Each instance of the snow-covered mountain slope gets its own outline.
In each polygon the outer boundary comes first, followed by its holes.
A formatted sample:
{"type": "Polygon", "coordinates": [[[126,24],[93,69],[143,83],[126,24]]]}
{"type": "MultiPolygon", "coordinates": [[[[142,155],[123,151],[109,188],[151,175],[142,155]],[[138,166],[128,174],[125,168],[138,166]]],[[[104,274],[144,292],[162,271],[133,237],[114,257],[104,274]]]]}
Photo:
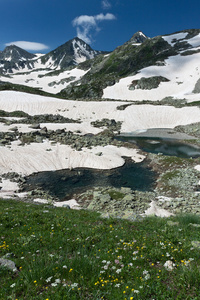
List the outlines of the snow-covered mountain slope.
{"type": "Polygon", "coordinates": [[[72,70],[64,70],[48,71],[45,69],[41,70],[41,69],[22,73],[18,73],[7,76],[1,76],[0,79],[1,80],[5,82],[9,82],[14,84],[18,84],[41,89],[44,91],[54,94],[55,94],[59,93],[62,89],[67,87],[71,82],[78,81],[82,76],[86,74],[87,71],[82,70],[77,68],[73,68],[72,70]]]}
{"type": "Polygon", "coordinates": [[[77,87],[75,82],[69,85],[66,89],[61,92],[62,96],[73,99],[75,91],[75,98],[102,98],[139,101],[144,100],[161,100],[164,98],[169,97],[185,99],[189,101],[199,100],[200,84],[199,64],[200,58],[200,30],[191,29],[169,35],[147,38],[140,32],[136,34],[145,38],[141,44],[131,42],[131,39],[123,45],[117,48],[111,53],[101,59],[95,58],[94,62],[91,66],[89,71],[83,76],[77,87]]]}
{"type": "Polygon", "coordinates": [[[154,65],[138,70],[137,74],[120,79],[119,81],[112,86],[106,87],[103,92],[103,97],[108,98],[126,100],[161,100],[166,97],[171,97],[179,99],[185,99],[189,101],[200,100],[200,34],[198,31],[196,35],[190,36],[190,31],[185,31],[178,33],[161,37],[162,39],[168,43],[168,45],[177,51],[176,55],[173,55],[160,62],[159,61],[154,65]]]}

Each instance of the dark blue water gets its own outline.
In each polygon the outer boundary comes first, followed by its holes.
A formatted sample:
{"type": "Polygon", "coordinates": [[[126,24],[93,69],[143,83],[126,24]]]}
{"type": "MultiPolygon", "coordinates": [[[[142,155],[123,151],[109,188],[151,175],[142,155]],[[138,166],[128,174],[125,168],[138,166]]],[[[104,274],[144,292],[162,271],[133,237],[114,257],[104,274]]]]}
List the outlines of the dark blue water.
{"type": "Polygon", "coordinates": [[[126,163],[122,167],[109,170],[101,170],[85,168],[78,168],[71,170],[68,169],[64,170],[57,171],[39,172],[27,177],[27,181],[24,186],[24,190],[26,191],[38,188],[48,191],[51,195],[57,197],[62,200],[66,199],[70,199],[75,193],[80,193],[94,187],[102,187],[111,186],[119,188],[120,187],[129,187],[133,190],[148,191],[153,191],[157,174],[149,168],[146,161],[141,163],[135,163],[129,159],[126,159],[126,163]]]}
{"type": "MultiPolygon", "coordinates": [[[[157,175],[148,165],[148,161],[146,160],[141,163],[135,163],[126,157],[126,163],[122,167],[109,170],[103,170],[84,168],[77,168],[72,170],[66,169],[66,170],[42,172],[33,174],[27,177],[27,181],[24,185],[24,190],[27,191],[38,188],[48,192],[53,196],[63,200],[70,199],[75,194],[84,192],[88,189],[96,187],[103,187],[110,186],[119,188],[120,187],[128,187],[133,190],[148,191],[153,191],[156,181],[157,175]]],[[[116,139],[128,142],[134,143],[144,151],[158,154],[161,153],[165,155],[174,156],[185,158],[195,158],[200,156],[200,148],[195,146],[190,145],[177,140],[156,138],[134,137],[125,137],[121,136],[116,139]]]]}
{"type": "Polygon", "coordinates": [[[120,136],[116,139],[126,142],[130,142],[136,144],[138,147],[146,152],[158,154],[159,153],[170,156],[175,156],[183,158],[195,158],[200,157],[200,148],[196,146],[181,142],[182,141],[172,139],[168,139],[140,137],[127,137],[120,136]]]}

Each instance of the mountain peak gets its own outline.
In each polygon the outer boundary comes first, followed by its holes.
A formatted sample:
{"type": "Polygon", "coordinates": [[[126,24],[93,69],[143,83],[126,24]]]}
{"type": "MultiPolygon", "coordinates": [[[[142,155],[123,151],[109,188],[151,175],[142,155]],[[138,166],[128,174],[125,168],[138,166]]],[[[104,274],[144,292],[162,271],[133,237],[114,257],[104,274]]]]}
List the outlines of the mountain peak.
{"type": "Polygon", "coordinates": [[[85,61],[85,60],[94,58],[97,55],[102,53],[103,52],[94,50],[86,43],[81,39],[77,37],[75,37],[59,47],[52,51],[42,57],[42,63],[46,64],[49,61],[54,68],[57,68],[58,66],[62,69],[63,68],[67,68],[85,61]]]}
{"type": "Polygon", "coordinates": [[[13,44],[6,47],[0,54],[0,59],[8,61],[16,62],[25,60],[29,60],[34,58],[37,56],[33,54],[32,54],[21,48],[13,44]]]}
{"type": "Polygon", "coordinates": [[[131,38],[128,42],[129,43],[133,43],[140,44],[144,42],[144,41],[148,39],[148,37],[141,31],[137,31],[131,38]]]}

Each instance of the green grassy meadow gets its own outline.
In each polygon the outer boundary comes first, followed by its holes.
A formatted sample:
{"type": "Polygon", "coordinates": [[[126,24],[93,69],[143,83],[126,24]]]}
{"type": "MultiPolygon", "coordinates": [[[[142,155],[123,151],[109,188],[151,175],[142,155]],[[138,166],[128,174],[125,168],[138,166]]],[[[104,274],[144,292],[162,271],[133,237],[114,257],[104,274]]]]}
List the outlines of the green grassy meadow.
{"type": "Polygon", "coordinates": [[[68,299],[72,300],[83,299],[97,299],[113,300],[150,299],[154,300],[165,299],[200,299],[200,216],[192,215],[179,216],[167,218],[147,217],[132,222],[120,219],[102,219],[99,213],[85,210],[76,211],[64,208],[57,208],[45,205],[39,205],[10,200],[0,200],[0,257],[11,260],[15,263],[17,270],[12,271],[0,266],[0,299],[10,299],[14,300],[31,299],[49,300],[68,299]],[[165,266],[166,261],[171,261],[172,270],[168,270],[165,266]]]}

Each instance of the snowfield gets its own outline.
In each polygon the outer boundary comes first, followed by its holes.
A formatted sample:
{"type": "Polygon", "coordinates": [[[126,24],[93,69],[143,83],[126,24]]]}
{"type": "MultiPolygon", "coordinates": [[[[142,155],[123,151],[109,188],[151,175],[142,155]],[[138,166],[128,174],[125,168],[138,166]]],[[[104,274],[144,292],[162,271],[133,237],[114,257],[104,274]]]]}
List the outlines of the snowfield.
{"type": "MultiPolygon", "coordinates": [[[[76,123],[54,124],[43,124],[50,129],[65,128],[74,132],[78,129],[82,130],[81,134],[91,133],[95,134],[103,130],[92,126],[90,121],[100,120],[104,118],[112,119],[123,122],[121,132],[132,132],[138,130],[145,130],[151,128],[172,128],[178,125],[189,124],[195,122],[200,122],[200,109],[196,107],[175,108],[171,106],[133,105],[129,106],[124,110],[116,109],[122,102],[87,102],[81,101],[63,100],[18,92],[8,91],[2,91],[0,94],[0,109],[7,111],[12,111],[21,110],[31,115],[42,114],[59,114],[66,117],[81,121],[80,125],[76,123]]],[[[123,147],[119,148],[114,146],[100,146],[89,149],[84,148],[82,151],[77,151],[66,145],[57,144],[53,145],[47,140],[42,143],[34,143],[20,147],[18,142],[13,142],[10,146],[0,147],[0,170],[1,174],[9,172],[17,172],[23,174],[29,174],[40,171],[55,170],[67,168],[84,167],[103,169],[109,169],[121,166],[125,163],[122,156],[132,157],[135,162],[141,162],[145,157],[138,153],[137,149],[127,149],[123,147]],[[96,154],[102,152],[101,157],[96,154]]],[[[27,132],[31,129],[25,124],[16,124],[20,131],[27,132]]],[[[7,131],[11,126],[1,125],[1,131],[7,131]]],[[[12,124],[12,128],[16,125],[12,124]]]]}
{"type": "Polygon", "coordinates": [[[77,151],[66,145],[57,144],[53,146],[50,142],[46,141],[42,143],[34,143],[20,147],[18,142],[13,142],[10,148],[6,147],[0,147],[0,174],[11,172],[16,172],[25,175],[29,175],[35,172],[60,170],[68,168],[70,169],[80,167],[99,169],[110,169],[122,166],[124,162],[123,156],[131,157],[135,162],[141,162],[145,157],[139,154],[136,149],[127,149],[123,147],[119,148],[114,146],[96,147],[89,149],[83,148],[82,151],[77,151]],[[101,156],[95,155],[100,152],[102,152],[101,156]]]}
{"type": "MultiPolygon", "coordinates": [[[[63,100],[54,98],[11,91],[0,91],[0,109],[11,112],[12,111],[21,110],[31,115],[44,114],[59,114],[65,117],[81,121],[81,124],[67,124],[71,129],[75,126],[74,132],[82,124],[86,134],[86,126],[89,130],[87,133],[91,133],[91,129],[96,131],[96,128],[92,129],[91,122],[105,118],[110,119],[114,119],[122,122],[122,127],[121,132],[131,132],[137,130],[144,130],[152,128],[173,128],[178,125],[184,125],[196,122],[200,122],[200,109],[197,107],[192,107],[176,108],[172,106],[166,106],[158,105],[160,106],[148,105],[135,105],[133,104],[129,106],[124,110],[118,110],[117,107],[123,104],[119,101],[114,102],[112,101],[101,102],[93,101],[84,102],[86,101],[63,100]]],[[[62,126],[55,124],[51,126],[62,126]]],[[[67,127],[65,123],[63,127],[67,127]]]]}

